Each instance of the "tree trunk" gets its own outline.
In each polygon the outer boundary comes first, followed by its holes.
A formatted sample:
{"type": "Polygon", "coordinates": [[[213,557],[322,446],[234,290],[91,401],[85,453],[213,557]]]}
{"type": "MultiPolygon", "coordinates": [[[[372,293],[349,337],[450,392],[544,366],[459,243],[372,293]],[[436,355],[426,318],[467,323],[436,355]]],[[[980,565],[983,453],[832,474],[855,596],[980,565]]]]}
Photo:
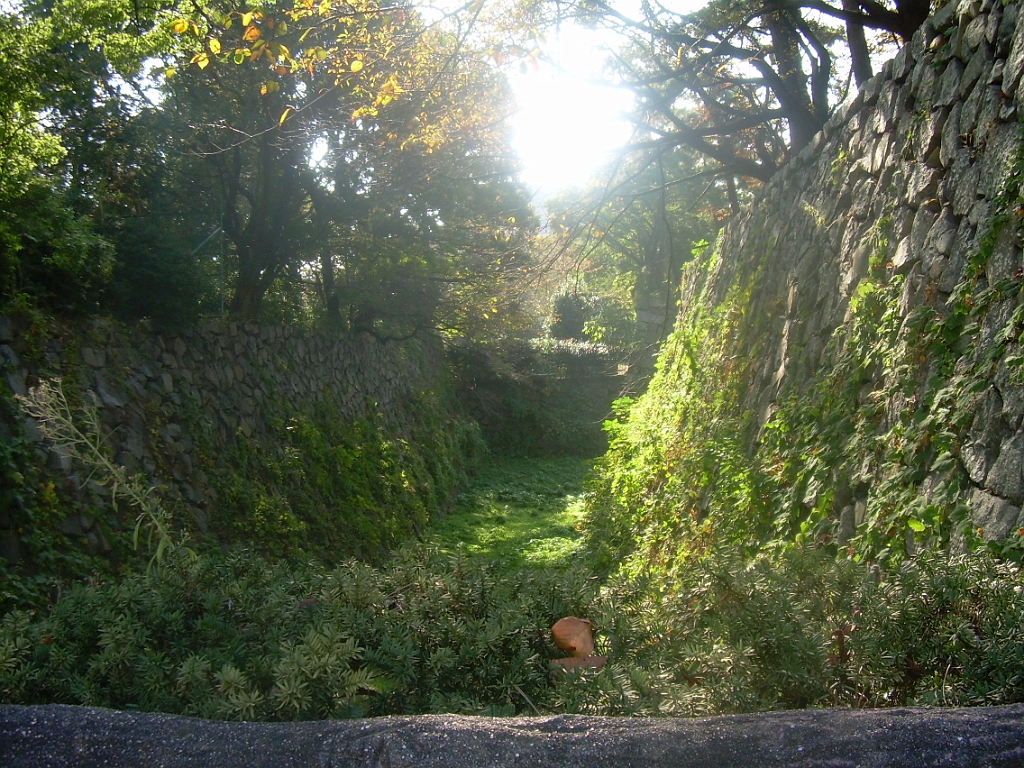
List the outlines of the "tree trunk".
{"type": "MultiPolygon", "coordinates": [[[[872,77],[872,67],[863,25],[847,21],[847,39],[850,52],[852,69],[857,86],[861,86],[872,77]]],[[[859,10],[859,0],[843,0],[843,6],[844,10],[855,12],[859,10]]]]}
{"type": "Polygon", "coordinates": [[[324,292],[325,314],[329,324],[341,327],[343,320],[340,311],[340,305],[336,287],[332,253],[325,247],[320,253],[320,262],[321,280],[324,292]]]}
{"type": "Polygon", "coordinates": [[[779,0],[770,0],[766,5],[767,12],[764,18],[772,39],[771,55],[776,71],[785,87],[776,89],[776,95],[789,123],[791,150],[795,152],[810,142],[822,125],[814,116],[813,107],[808,87],[808,78],[803,66],[799,33],[789,16],[791,12],[781,7],[779,0]]]}
{"type": "Polygon", "coordinates": [[[241,273],[238,277],[229,307],[229,314],[232,318],[242,321],[255,321],[259,319],[261,302],[265,292],[258,275],[241,273]]]}

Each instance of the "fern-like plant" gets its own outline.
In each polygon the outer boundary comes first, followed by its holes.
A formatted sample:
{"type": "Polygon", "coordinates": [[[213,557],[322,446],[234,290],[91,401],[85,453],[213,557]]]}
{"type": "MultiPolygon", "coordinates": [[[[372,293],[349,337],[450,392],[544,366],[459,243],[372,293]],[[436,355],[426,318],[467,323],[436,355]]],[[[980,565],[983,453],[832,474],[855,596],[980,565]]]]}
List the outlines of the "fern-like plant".
{"type": "Polygon", "coordinates": [[[93,392],[86,393],[86,400],[75,414],[63,390],[61,380],[57,379],[43,381],[25,396],[16,396],[23,410],[36,421],[41,431],[58,452],[89,469],[89,478],[100,485],[109,487],[114,506],[122,499],[138,512],[133,535],[133,545],[137,549],[143,536],[153,554],[148,567],[161,563],[166,555],[178,550],[193,558],[193,551],[184,546],[184,536],[173,529],[172,514],[161,505],[157,488],[147,483],[141,474],[131,475],[111,458],[103,437],[98,409],[93,392]]]}

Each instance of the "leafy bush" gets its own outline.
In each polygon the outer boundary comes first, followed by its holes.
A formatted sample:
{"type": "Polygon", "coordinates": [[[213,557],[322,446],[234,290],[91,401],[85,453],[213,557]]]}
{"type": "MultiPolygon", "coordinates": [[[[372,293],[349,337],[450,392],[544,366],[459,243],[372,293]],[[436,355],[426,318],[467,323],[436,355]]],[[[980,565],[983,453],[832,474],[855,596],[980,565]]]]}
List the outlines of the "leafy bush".
{"type": "Polygon", "coordinates": [[[80,584],[70,589],[45,617],[17,611],[6,616],[0,636],[0,691],[5,702],[60,702],[155,710],[210,717],[257,719],[301,719],[349,715],[424,712],[510,713],[526,705],[515,684],[541,698],[548,682],[546,627],[558,616],[580,610],[585,587],[562,574],[551,578],[526,573],[521,579],[500,579],[481,563],[421,549],[401,556],[385,570],[353,562],[333,570],[275,565],[247,552],[175,563],[116,581],[80,584]]]}
{"type": "Polygon", "coordinates": [[[0,625],[0,697],[7,703],[59,702],[154,710],[210,717],[281,720],[403,713],[449,712],[502,714],[542,712],[699,715],[825,705],[876,706],[912,704],[975,705],[1024,701],[1024,576],[984,552],[952,562],[940,555],[923,555],[876,580],[853,560],[837,561],[822,550],[793,549],[781,558],[711,555],[676,579],[618,578],[602,589],[586,570],[506,572],[494,565],[421,547],[402,552],[384,569],[351,562],[334,569],[274,564],[247,552],[189,560],[175,555],[149,573],[75,585],[44,615],[15,611],[0,625]],[[552,672],[547,659],[560,655],[547,638],[551,622],[568,614],[593,619],[600,653],[610,661],[599,671],[552,672]]]}
{"type": "Polygon", "coordinates": [[[549,704],[554,711],[594,714],[659,714],[704,715],[813,706],[972,705],[1011,703],[1024,700],[1024,653],[1017,639],[1024,625],[1024,578],[1016,566],[1001,563],[985,552],[952,561],[942,554],[921,555],[876,582],[872,574],[851,559],[836,560],[825,551],[799,548],[779,557],[764,555],[747,561],[736,555],[716,554],[700,561],[674,579],[618,579],[602,592],[588,614],[602,635],[596,652],[610,654],[609,666],[597,673],[582,673],[560,681],[549,704]]]}
{"type": "Polygon", "coordinates": [[[593,457],[603,452],[607,444],[600,427],[625,381],[608,373],[612,364],[608,348],[593,343],[546,339],[530,344],[507,343],[488,347],[464,345],[449,349],[449,359],[454,370],[459,400],[480,425],[485,440],[492,451],[508,456],[568,456],[593,457]]]}

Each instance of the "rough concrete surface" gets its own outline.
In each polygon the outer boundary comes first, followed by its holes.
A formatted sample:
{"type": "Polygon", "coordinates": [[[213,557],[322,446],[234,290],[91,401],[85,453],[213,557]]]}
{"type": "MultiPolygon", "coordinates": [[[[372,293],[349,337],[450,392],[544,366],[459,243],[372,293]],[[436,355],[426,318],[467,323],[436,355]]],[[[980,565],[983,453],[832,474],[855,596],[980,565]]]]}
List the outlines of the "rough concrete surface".
{"type": "Polygon", "coordinates": [[[872,767],[977,766],[1024,767],[1024,705],[969,709],[809,710],[698,719],[636,719],[570,716],[504,719],[451,716],[424,716],[281,724],[213,722],[177,716],[55,705],[27,707],[0,706],[0,766],[7,768],[179,768],[263,768],[376,766],[395,768],[401,766],[466,768],[488,766],[556,766],[560,768],[620,768],[628,766],[671,766],[675,768],[872,767]]]}

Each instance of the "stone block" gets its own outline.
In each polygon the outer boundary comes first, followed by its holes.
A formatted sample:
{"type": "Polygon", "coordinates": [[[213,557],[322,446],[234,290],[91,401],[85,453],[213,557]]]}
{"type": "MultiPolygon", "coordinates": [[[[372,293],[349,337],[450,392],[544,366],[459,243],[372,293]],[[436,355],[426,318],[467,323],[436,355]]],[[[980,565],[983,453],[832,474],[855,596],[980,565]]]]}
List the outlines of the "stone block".
{"type": "Polygon", "coordinates": [[[971,519],[974,524],[980,531],[982,538],[987,541],[997,541],[1004,538],[1017,527],[1021,511],[1020,507],[1014,505],[1004,499],[979,489],[975,489],[970,496],[968,503],[971,519]]]}
{"type": "MultiPolygon", "coordinates": [[[[976,51],[983,43],[987,43],[986,32],[989,22],[989,16],[987,14],[977,16],[970,21],[964,29],[961,40],[963,48],[971,51],[976,51]]],[[[978,57],[975,56],[968,56],[968,60],[978,57]]],[[[991,52],[988,52],[988,58],[991,59],[991,52]]],[[[967,54],[967,50],[963,51],[967,54]]]]}
{"type": "Polygon", "coordinates": [[[994,43],[996,55],[1002,57],[1006,57],[1010,54],[1011,47],[1015,39],[1016,25],[1018,13],[1018,8],[1016,4],[1009,4],[1002,7],[1002,17],[1000,20],[995,42],[994,43]]]}
{"type": "Polygon", "coordinates": [[[915,68],[911,76],[909,83],[912,93],[916,94],[920,106],[931,109],[934,105],[934,95],[938,82],[936,73],[933,67],[919,63],[915,68]]]}
{"type": "Polygon", "coordinates": [[[994,494],[1018,506],[1024,501],[1024,474],[1022,474],[1022,461],[1024,461],[1024,433],[1019,432],[1002,442],[998,456],[990,468],[985,481],[985,487],[994,494]]]}
{"type": "Polygon", "coordinates": [[[957,133],[960,138],[960,146],[963,150],[973,154],[975,139],[974,133],[986,94],[991,86],[978,81],[963,101],[956,129],[957,133]]]}
{"type": "Polygon", "coordinates": [[[908,237],[901,240],[898,244],[894,255],[891,261],[892,266],[896,273],[901,274],[906,274],[911,268],[917,264],[920,258],[918,254],[913,251],[911,239],[908,237]]]}
{"type": "Polygon", "coordinates": [[[940,160],[942,167],[947,168],[952,164],[955,157],[963,148],[960,136],[959,127],[963,105],[958,102],[952,106],[941,133],[940,160]]]}
{"type": "Polygon", "coordinates": [[[6,344],[0,345],[0,367],[8,366],[15,369],[20,368],[20,359],[14,349],[6,344]]]}
{"type": "Polygon", "coordinates": [[[913,310],[923,304],[926,296],[926,283],[919,263],[915,263],[907,274],[902,289],[898,307],[900,316],[905,317],[913,310]]]}
{"type": "Polygon", "coordinates": [[[948,184],[946,188],[952,190],[952,203],[953,213],[958,216],[962,216],[968,213],[977,202],[981,171],[979,165],[972,163],[966,153],[961,153],[947,170],[948,184]]]}
{"type": "MultiPolygon", "coordinates": [[[[956,15],[957,19],[960,23],[964,23],[978,16],[981,12],[982,8],[982,4],[981,0],[960,0],[959,3],[955,3],[956,7],[956,15]]],[[[950,5],[955,4],[951,2],[950,5]]]]}
{"type": "MultiPolygon", "coordinates": [[[[908,45],[904,45],[892,60],[892,64],[890,76],[896,82],[901,83],[905,81],[910,74],[913,68],[913,62],[910,56],[908,45]]],[[[863,87],[865,90],[870,82],[870,80],[863,87]]]]}
{"type": "Polygon", "coordinates": [[[961,86],[964,78],[965,66],[957,59],[952,59],[947,63],[946,67],[934,88],[934,96],[931,103],[931,107],[949,107],[962,96],[961,86]]]}
{"type": "Polygon", "coordinates": [[[985,36],[984,39],[991,45],[995,46],[998,36],[998,32],[1002,18],[1002,7],[998,6],[991,9],[986,16],[985,36]]]}
{"type": "Polygon", "coordinates": [[[75,513],[64,518],[61,523],[60,528],[62,534],[71,538],[81,538],[85,536],[85,532],[82,525],[80,516],[75,513]]]}
{"type": "Polygon", "coordinates": [[[106,407],[111,408],[123,408],[127,403],[127,399],[125,395],[112,385],[107,382],[104,373],[97,372],[95,375],[95,393],[98,397],[101,404],[106,407]]]}
{"type": "Polygon", "coordinates": [[[991,47],[986,43],[982,43],[981,49],[972,54],[968,60],[958,87],[956,98],[962,99],[977,82],[986,85],[990,82],[990,73],[993,61],[991,47]]]}
{"type": "Polygon", "coordinates": [[[80,354],[83,362],[95,369],[103,368],[105,366],[106,356],[104,350],[97,350],[91,347],[81,347],[80,354]]]}
{"type": "Polygon", "coordinates": [[[57,450],[51,450],[48,455],[47,460],[47,466],[52,470],[64,473],[68,473],[72,470],[73,464],[70,457],[61,451],[57,450]]]}
{"type": "Polygon", "coordinates": [[[939,184],[943,177],[943,170],[931,167],[924,162],[915,163],[911,169],[903,199],[905,203],[914,209],[935,198],[938,192],[939,184]]]}
{"type": "Polygon", "coordinates": [[[1001,123],[993,132],[986,144],[980,162],[982,167],[980,192],[989,199],[995,199],[1003,187],[1010,168],[1021,145],[1019,124],[1001,123]]]}
{"type": "MultiPolygon", "coordinates": [[[[994,385],[999,393],[1003,405],[1002,416],[1011,429],[1020,429],[1024,419],[1024,382],[1019,368],[1007,366],[1005,355],[998,363],[994,380],[994,385]]],[[[1018,351],[1015,347],[1007,350],[1007,355],[1017,353],[1018,351]]]]}
{"type": "Polygon", "coordinates": [[[1013,278],[1022,265],[1021,250],[1014,227],[1005,225],[1000,231],[985,267],[986,276],[991,286],[1002,280],[1013,278]]]}
{"type": "Polygon", "coordinates": [[[1013,42],[1005,64],[1001,89],[1004,94],[1011,99],[1015,97],[1024,68],[1024,34],[1018,34],[1013,37],[1013,42]]]}
{"type": "Polygon", "coordinates": [[[974,131],[974,139],[980,145],[987,142],[993,132],[997,129],[1000,122],[1000,116],[1004,110],[1005,102],[998,86],[988,85],[983,87],[982,96],[974,131]]]}
{"type": "Polygon", "coordinates": [[[885,134],[875,143],[870,160],[870,172],[876,176],[882,173],[882,171],[891,165],[893,161],[891,154],[894,143],[894,137],[890,134],[885,134]]]}

